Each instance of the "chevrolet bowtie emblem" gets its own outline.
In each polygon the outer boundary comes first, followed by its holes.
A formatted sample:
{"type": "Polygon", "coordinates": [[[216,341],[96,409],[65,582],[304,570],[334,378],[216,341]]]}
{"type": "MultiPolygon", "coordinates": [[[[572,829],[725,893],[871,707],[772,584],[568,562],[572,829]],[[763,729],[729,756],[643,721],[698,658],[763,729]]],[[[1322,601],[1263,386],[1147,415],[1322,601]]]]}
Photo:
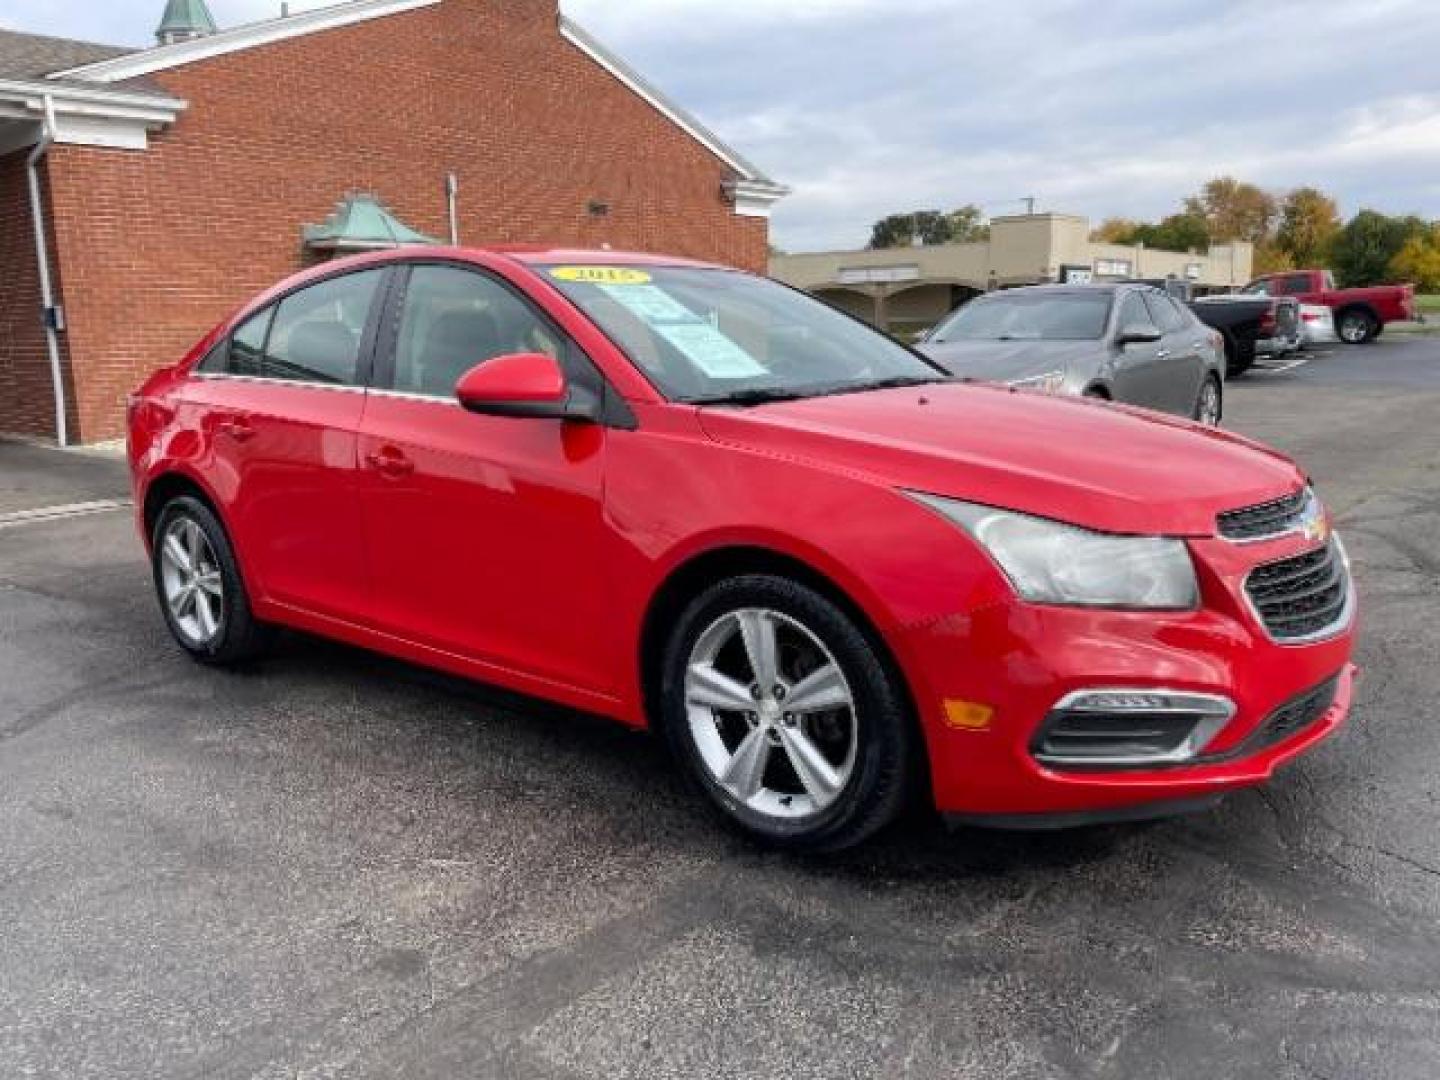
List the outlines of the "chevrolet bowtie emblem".
{"type": "Polygon", "coordinates": [[[1327,515],[1321,511],[1306,518],[1301,524],[1302,534],[1309,540],[1316,543],[1321,543],[1329,539],[1331,531],[1331,526],[1327,515]]]}

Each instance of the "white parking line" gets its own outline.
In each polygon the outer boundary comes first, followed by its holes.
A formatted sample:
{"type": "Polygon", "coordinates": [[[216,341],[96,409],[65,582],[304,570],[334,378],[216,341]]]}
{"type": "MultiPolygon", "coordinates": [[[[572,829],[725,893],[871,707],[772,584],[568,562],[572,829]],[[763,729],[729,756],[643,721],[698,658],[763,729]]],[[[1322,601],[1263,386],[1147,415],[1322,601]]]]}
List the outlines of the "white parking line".
{"type": "Polygon", "coordinates": [[[47,522],[127,509],[133,505],[130,500],[96,500],[92,501],[60,505],[0,514],[0,529],[47,522]]]}
{"type": "Polygon", "coordinates": [[[1278,366],[1265,366],[1257,365],[1251,370],[1250,375],[1276,375],[1292,371],[1310,363],[1313,357],[1309,356],[1300,356],[1296,358],[1278,366]]]}

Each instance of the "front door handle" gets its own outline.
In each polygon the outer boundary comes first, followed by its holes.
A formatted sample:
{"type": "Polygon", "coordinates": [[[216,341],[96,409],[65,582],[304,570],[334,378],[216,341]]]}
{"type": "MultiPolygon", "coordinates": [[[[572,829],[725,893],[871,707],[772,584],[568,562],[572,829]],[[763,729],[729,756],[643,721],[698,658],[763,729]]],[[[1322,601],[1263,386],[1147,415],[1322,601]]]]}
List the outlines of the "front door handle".
{"type": "Polygon", "coordinates": [[[1169,349],[1159,349],[1155,354],[1156,359],[1163,359],[1169,357],[1171,354],[1169,349]]]}
{"type": "Polygon", "coordinates": [[[414,471],[414,464],[398,447],[386,446],[365,456],[365,461],[368,466],[387,478],[398,479],[411,475],[414,471]]]}

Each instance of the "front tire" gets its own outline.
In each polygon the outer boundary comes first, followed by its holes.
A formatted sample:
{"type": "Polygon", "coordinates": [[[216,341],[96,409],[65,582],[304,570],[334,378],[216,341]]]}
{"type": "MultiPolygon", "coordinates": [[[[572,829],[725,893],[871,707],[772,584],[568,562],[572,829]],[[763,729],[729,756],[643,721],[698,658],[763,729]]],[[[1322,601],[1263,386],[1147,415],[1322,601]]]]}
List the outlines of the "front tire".
{"type": "Polygon", "coordinates": [[[269,626],[256,620],[225,529],[211,509],[195,497],[182,496],[168,502],[159,514],[152,535],[152,568],[157,597],[167,624],[177,643],[194,659],[206,664],[231,665],[255,658],[267,648],[274,633],[269,626]]]}
{"type": "Polygon", "coordinates": [[[910,786],[913,735],[904,689],[855,620],[828,598],[794,580],[757,573],[725,580],[709,588],[686,607],[672,631],[664,654],[660,704],[665,737],[689,779],[728,824],[769,845],[797,850],[835,851],[856,845],[893,821],[903,809],[910,786]]]}
{"type": "Polygon", "coordinates": [[[1196,421],[1207,426],[1215,427],[1219,426],[1223,412],[1223,396],[1220,381],[1216,375],[1206,375],[1197,397],[1193,417],[1196,421]]]}

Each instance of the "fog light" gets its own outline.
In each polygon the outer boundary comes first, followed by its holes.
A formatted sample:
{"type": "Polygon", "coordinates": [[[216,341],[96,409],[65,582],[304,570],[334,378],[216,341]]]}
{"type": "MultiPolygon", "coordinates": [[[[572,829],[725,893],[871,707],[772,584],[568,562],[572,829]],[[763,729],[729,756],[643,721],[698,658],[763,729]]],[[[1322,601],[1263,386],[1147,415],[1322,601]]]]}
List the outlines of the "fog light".
{"type": "Polygon", "coordinates": [[[1032,753],[1041,763],[1062,768],[1132,768],[1185,763],[1197,757],[1235,714],[1235,704],[1227,698],[1217,695],[1139,688],[1106,688],[1073,692],[1060,700],[1046,717],[1032,745],[1032,753]]]}

